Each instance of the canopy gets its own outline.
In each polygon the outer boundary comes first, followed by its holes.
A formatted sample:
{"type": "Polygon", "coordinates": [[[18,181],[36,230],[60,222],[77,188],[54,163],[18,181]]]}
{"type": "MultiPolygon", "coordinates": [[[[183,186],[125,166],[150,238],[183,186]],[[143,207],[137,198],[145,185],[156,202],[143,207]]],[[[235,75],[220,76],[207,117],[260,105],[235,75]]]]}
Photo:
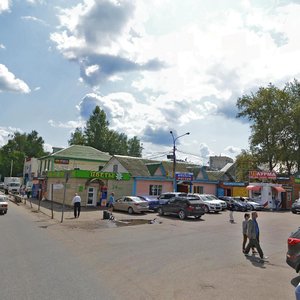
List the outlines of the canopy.
{"type": "Polygon", "coordinates": [[[280,186],[275,186],[273,187],[276,191],[277,189],[277,192],[286,192],[286,190],[280,186]]]}
{"type": "Polygon", "coordinates": [[[261,189],[261,186],[248,185],[246,188],[247,190],[258,191],[261,189]]]}

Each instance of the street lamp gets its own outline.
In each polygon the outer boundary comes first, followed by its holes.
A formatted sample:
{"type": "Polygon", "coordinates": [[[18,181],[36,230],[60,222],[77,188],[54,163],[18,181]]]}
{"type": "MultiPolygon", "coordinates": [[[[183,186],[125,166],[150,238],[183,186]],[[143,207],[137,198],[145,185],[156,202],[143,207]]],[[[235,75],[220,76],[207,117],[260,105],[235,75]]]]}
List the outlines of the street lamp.
{"type": "Polygon", "coordinates": [[[170,131],[171,136],[172,134],[173,144],[173,191],[175,192],[177,191],[176,176],[176,140],[177,140],[182,137],[191,133],[189,132],[188,132],[179,136],[175,137],[174,136],[173,131],[170,131]]]}

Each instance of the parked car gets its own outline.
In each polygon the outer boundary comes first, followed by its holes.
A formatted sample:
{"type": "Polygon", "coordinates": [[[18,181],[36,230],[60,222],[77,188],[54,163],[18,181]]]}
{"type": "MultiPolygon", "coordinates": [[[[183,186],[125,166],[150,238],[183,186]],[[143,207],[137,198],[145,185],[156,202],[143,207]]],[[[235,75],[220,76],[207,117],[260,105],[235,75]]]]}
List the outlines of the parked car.
{"type": "Polygon", "coordinates": [[[298,273],[300,270],[300,228],[299,226],[298,230],[292,233],[291,234],[287,241],[288,246],[288,250],[286,256],[286,261],[288,265],[294,269],[298,273]]]}
{"type": "Polygon", "coordinates": [[[8,206],[7,197],[4,195],[0,195],[0,215],[6,214],[8,210],[8,206]]]}
{"type": "Polygon", "coordinates": [[[232,204],[235,211],[247,211],[247,206],[243,205],[242,202],[236,201],[233,197],[227,196],[223,196],[219,198],[223,199],[222,200],[226,201],[227,205],[228,208],[229,204],[230,199],[231,200],[233,201],[232,204]]]}
{"type": "Polygon", "coordinates": [[[242,197],[246,203],[250,205],[251,209],[251,210],[260,211],[264,209],[264,206],[262,204],[258,203],[252,199],[248,197],[242,197]]]}
{"type": "Polygon", "coordinates": [[[205,205],[202,201],[197,198],[189,196],[185,196],[187,197],[174,197],[168,200],[165,204],[161,205],[158,209],[158,214],[161,216],[167,214],[177,215],[181,220],[185,219],[187,217],[192,216],[198,219],[199,218],[203,215],[205,214],[205,205]]]}
{"type": "Polygon", "coordinates": [[[218,213],[218,212],[222,211],[222,206],[218,200],[215,200],[203,194],[193,193],[195,194],[189,193],[188,196],[195,197],[201,200],[202,200],[205,205],[205,213],[211,212],[218,213]]]}
{"type": "Polygon", "coordinates": [[[164,205],[168,200],[174,197],[183,197],[187,196],[187,193],[177,192],[164,192],[166,193],[162,193],[158,198],[160,205],[164,205]]]}
{"type": "Polygon", "coordinates": [[[159,204],[160,204],[158,199],[157,196],[150,196],[145,195],[141,196],[137,196],[140,198],[145,201],[147,201],[149,206],[149,210],[156,211],[158,210],[159,204]]]}
{"type": "Polygon", "coordinates": [[[232,198],[241,205],[241,209],[239,210],[244,211],[250,211],[252,210],[252,206],[251,205],[247,203],[248,202],[244,200],[243,197],[237,196],[232,198]]]}
{"type": "Polygon", "coordinates": [[[143,200],[139,197],[135,196],[125,196],[116,200],[113,205],[113,210],[127,211],[129,214],[136,213],[140,213],[145,212],[149,210],[149,206],[147,201],[143,200]]]}
{"type": "Polygon", "coordinates": [[[226,201],[222,200],[218,198],[214,195],[210,194],[204,194],[206,197],[213,200],[218,201],[218,203],[220,203],[222,207],[222,211],[223,210],[227,209],[227,205],[226,201]]]}
{"type": "Polygon", "coordinates": [[[300,213],[300,199],[296,199],[294,203],[292,205],[291,209],[292,213],[297,214],[299,211],[300,213]]]}

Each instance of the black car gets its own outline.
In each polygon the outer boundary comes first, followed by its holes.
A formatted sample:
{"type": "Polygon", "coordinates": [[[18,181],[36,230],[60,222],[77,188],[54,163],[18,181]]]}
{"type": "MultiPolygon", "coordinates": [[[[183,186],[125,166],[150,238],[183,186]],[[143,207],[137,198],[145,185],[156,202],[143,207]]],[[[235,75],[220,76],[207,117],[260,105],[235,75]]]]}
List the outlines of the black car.
{"type": "Polygon", "coordinates": [[[292,205],[291,209],[292,213],[293,213],[295,214],[300,212],[300,199],[297,199],[292,205]]]}
{"type": "Polygon", "coordinates": [[[174,197],[183,197],[187,196],[187,193],[177,192],[164,192],[166,193],[162,193],[158,198],[159,202],[160,205],[164,205],[168,200],[174,197]]]}
{"type": "Polygon", "coordinates": [[[230,200],[232,205],[233,205],[233,210],[236,211],[245,211],[247,210],[246,206],[239,202],[239,201],[233,199],[235,198],[228,196],[221,196],[218,198],[226,202],[227,204],[227,208],[229,208],[229,204],[230,200]]]}
{"type": "Polygon", "coordinates": [[[293,232],[288,239],[287,244],[288,242],[288,250],[286,256],[286,261],[288,265],[294,269],[298,273],[300,270],[300,226],[297,231],[293,232]]]}
{"type": "Polygon", "coordinates": [[[158,207],[158,212],[160,216],[161,216],[165,214],[171,214],[176,215],[182,220],[186,218],[187,217],[192,216],[196,218],[200,218],[201,216],[205,214],[205,204],[200,200],[194,197],[174,197],[170,199],[163,205],[160,205],[159,209],[158,207]]]}

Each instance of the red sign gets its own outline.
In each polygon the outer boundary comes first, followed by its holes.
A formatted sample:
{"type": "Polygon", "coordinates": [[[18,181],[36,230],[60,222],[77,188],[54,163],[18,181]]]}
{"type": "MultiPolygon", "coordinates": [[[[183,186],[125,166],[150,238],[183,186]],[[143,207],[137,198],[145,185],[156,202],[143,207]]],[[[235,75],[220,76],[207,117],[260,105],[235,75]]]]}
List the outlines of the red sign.
{"type": "Polygon", "coordinates": [[[267,171],[249,171],[249,178],[256,179],[276,179],[276,174],[275,172],[267,171]]]}

